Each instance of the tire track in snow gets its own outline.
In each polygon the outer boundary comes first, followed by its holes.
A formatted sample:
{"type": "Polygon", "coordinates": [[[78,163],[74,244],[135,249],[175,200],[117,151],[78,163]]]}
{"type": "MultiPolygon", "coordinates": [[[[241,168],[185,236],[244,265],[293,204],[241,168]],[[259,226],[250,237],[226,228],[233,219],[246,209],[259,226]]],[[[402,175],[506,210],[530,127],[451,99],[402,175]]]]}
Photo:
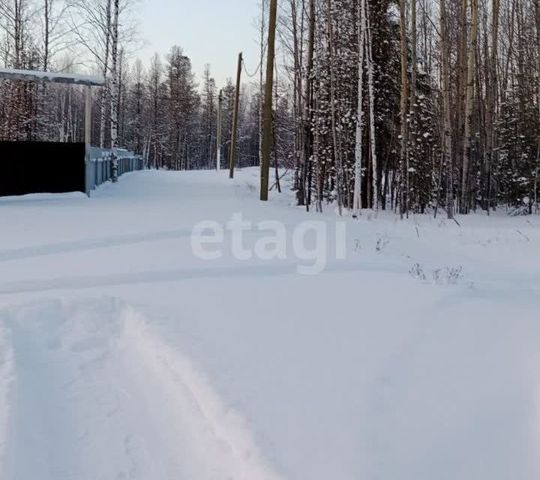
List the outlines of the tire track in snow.
{"type": "MultiPolygon", "coordinates": [[[[79,290],[106,287],[187,281],[197,279],[229,277],[240,278],[244,277],[279,276],[297,275],[297,263],[291,262],[274,264],[262,263],[251,266],[240,265],[161,270],[121,273],[91,276],[74,276],[51,278],[44,280],[27,280],[9,283],[0,283],[0,296],[62,290],[79,290]]],[[[343,273],[394,273],[400,275],[406,275],[406,268],[400,269],[387,264],[366,263],[361,264],[340,262],[329,263],[322,274],[343,273]]]]}
{"type": "MultiPolygon", "coordinates": [[[[6,480],[103,480],[124,479],[269,480],[278,478],[265,464],[244,420],[236,413],[227,409],[205,380],[182,355],[167,345],[150,327],[143,316],[132,308],[111,298],[66,304],[55,301],[6,309],[0,314],[1,324],[10,330],[17,380],[13,389],[17,399],[10,407],[10,421],[13,427],[4,448],[9,454],[0,469],[9,467],[6,480]]],[[[0,375],[0,386],[5,384],[5,377],[0,375]]],[[[7,337],[0,332],[0,342],[7,337]]]]}
{"type": "Polygon", "coordinates": [[[189,238],[192,230],[186,229],[173,230],[125,235],[119,235],[101,238],[70,241],[0,250],[0,262],[14,261],[52,255],[59,255],[85,251],[111,248],[115,247],[154,242],[164,240],[184,238],[189,238]]]}
{"type": "Polygon", "coordinates": [[[0,318],[0,479],[5,477],[4,465],[6,464],[6,448],[7,434],[9,425],[8,423],[10,410],[9,407],[9,397],[13,380],[13,351],[11,347],[8,331],[0,318]]]}

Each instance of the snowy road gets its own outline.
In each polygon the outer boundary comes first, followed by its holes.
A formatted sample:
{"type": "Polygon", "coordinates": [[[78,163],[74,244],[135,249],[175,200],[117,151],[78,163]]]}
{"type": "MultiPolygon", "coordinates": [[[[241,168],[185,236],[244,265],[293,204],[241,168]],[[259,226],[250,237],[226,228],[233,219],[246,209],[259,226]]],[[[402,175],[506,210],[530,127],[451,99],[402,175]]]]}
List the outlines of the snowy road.
{"type": "Polygon", "coordinates": [[[189,362],[177,352],[173,352],[149,331],[143,318],[129,308],[111,299],[64,304],[58,300],[4,311],[3,320],[11,330],[11,342],[16,370],[16,390],[8,424],[7,478],[55,480],[61,479],[200,478],[274,478],[262,464],[240,421],[230,416],[189,362]]]}
{"type": "MultiPolygon", "coordinates": [[[[237,211],[250,221],[281,220],[289,230],[305,219],[325,220],[331,231],[337,218],[331,211],[319,217],[292,206],[288,195],[263,206],[256,199],[256,171],[246,170],[233,182],[213,172],[170,173],[147,172],[125,176],[117,186],[105,185],[90,199],[75,195],[0,200],[0,478],[10,480],[178,480],[354,480],[421,480],[536,479],[540,477],[540,262],[540,221],[536,218],[481,217],[460,218],[462,226],[421,216],[402,223],[387,215],[347,222],[348,259],[344,262],[329,259],[326,272],[312,277],[296,274],[296,258],[269,261],[233,259],[227,238],[223,258],[209,262],[193,257],[189,236],[196,222],[210,220],[225,224],[237,211]]],[[[251,246],[261,235],[250,231],[245,240],[251,246]]]]}

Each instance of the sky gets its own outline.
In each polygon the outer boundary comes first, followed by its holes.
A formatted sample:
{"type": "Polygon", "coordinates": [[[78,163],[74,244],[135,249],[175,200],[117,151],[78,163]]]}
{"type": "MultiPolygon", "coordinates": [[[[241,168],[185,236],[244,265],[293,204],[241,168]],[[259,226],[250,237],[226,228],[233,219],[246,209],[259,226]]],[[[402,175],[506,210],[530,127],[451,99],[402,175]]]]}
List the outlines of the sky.
{"type": "Polygon", "coordinates": [[[246,69],[254,72],[259,62],[258,54],[256,20],[259,14],[258,0],[141,0],[139,11],[140,33],[145,44],[136,56],[147,63],[154,53],[158,52],[162,56],[168,52],[173,45],[179,45],[190,58],[199,83],[206,63],[210,64],[212,74],[216,79],[218,86],[223,86],[228,77],[235,78],[237,59],[240,50],[244,53],[246,69]]]}

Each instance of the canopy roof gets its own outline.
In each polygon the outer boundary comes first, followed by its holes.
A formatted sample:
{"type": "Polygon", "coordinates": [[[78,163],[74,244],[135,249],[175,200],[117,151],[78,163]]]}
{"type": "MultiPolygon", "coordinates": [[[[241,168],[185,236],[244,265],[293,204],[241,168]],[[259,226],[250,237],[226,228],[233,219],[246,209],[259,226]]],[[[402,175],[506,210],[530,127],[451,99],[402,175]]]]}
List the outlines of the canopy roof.
{"type": "Polygon", "coordinates": [[[73,84],[91,86],[103,86],[105,83],[105,78],[98,76],[80,75],[76,74],[58,73],[24,70],[10,69],[0,68],[0,79],[18,80],[42,82],[46,82],[68,84],[73,84]]]}

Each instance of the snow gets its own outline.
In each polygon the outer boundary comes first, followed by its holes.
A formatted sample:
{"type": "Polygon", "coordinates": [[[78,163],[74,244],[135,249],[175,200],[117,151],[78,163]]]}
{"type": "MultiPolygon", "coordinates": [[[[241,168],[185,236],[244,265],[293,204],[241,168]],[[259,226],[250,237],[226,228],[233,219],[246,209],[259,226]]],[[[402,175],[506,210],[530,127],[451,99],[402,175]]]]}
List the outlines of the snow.
{"type": "MultiPolygon", "coordinates": [[[[253,223],[278,219],[286,225],[288,234],[304,220],[321,220],[333,232],[340,220],[329,206],[322,216],[294,206],[292,194],[274,195],[270,204],[257,202],[257,170],[245,169],[229,182],[226,172],[136,172],[99,188],[90,198],[79,195],[0,199],[0,478],[11,480],[123,479],[266,480],[388,479],[421,480],[536,479],[540,474],[540,324],[537,319],[540,305],[540,220],[536,217],[508,217],[501,211],[488,218],[480,214],[458,218],[460,224],[419,215],[402,222],[389,214],[364,212],[360,220],[347,219],[347,260],[328,257],[326,270],[319,275],[298,275],[297,266],[307,263],[288,252],[286,260],[234,259],[228,234],[221,258],[206,262],[191,254],[192,227],[204,219],[225,225],[236,212],[253,223]]],[[[245,246],[253,246],[264,233],[254,228],[244,236],[245,246]]],[[[334,233],[330,234],[328,251],[336,251],[334,233]]]]}
{"type": "Polygon", "coordinates": [[[104,298],[66,303],[57,299],[5,311],[5,317],[13,332],[13,341],[19,366],[17,380],[17,403],[12,414],[12,429],[16,428],[10,448],[13,453],[7,464],[7,478],[37,478],[49,480],[61,478],[213,478],[213,472],[219,470],[223,478],[274,478],[265,469],[241,420],[228,412],[188,361],[177,352],[173,352],[147,329],[144,318],[114,298],[104,298]]]}

